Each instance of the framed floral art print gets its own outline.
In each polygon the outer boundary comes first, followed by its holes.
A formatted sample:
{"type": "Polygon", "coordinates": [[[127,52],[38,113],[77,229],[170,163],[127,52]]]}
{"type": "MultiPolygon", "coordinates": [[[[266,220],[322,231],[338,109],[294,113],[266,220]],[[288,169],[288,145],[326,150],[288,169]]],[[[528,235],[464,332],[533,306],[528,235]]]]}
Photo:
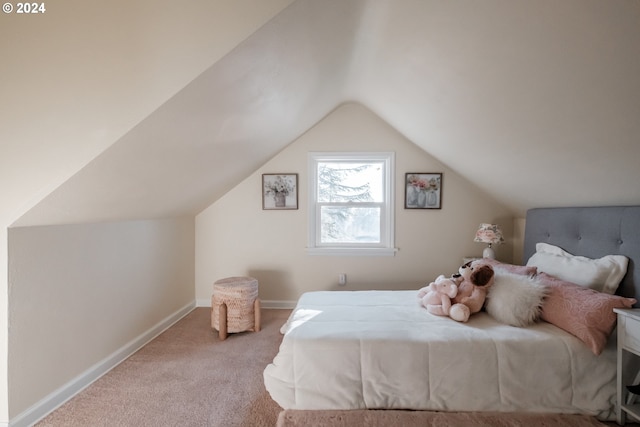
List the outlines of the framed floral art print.
{"type": "Polygon", "coordinates": [[[406,173],[405,180],[405,209],[441,209],[442,203],[442,173],[406,173]]]}
{"type": "Polygon", "coordinates": [[[262,174],[262,180],[263,194],[262,198],[264,210],[281,209],[298,209],[298,174],[262,174]]]}

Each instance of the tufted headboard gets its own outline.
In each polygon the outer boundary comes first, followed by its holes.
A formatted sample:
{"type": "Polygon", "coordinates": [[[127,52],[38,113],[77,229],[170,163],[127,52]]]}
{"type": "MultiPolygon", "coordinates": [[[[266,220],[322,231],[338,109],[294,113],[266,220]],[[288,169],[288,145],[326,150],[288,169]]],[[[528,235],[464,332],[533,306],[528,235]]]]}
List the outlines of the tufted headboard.
{"type": "Polygon", "coordinates": [[[609,207],[587,207],[541,208],[532,209],[527,212],[524,243],[524,264],[535,251],[536,243],[542,242],[558,246],[573,254],[593,258],[599,258],[606,255],[615,254],[625,255],[630,259],[627,272],[616,294],[640,300],[640,206],[611,206],[609,207]]]}

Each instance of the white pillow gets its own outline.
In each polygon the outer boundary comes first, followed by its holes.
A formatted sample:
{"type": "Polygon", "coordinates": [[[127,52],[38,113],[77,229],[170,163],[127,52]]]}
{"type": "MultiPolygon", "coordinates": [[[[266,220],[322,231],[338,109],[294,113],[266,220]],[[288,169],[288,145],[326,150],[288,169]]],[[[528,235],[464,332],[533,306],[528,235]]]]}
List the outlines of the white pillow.
{"type": "Polygon", "coordinates": [[[536,243],[536,252],[542,252],[554,254],[564,256],[571,256],[573,255],[557,246],[541,242],[536,243]]]}
{"type": "Polygon", "coordinates": [[[485,307],[486,311],[497,320],[503,323],[518,327],[525,326],[535,323],[541,315],[541,309],[544,297],[546,296],[547,290],[546,286],[533,277],[499,270],[495,270],[494,283],[488,290],[485,307]]]}
{"type": "Polygon", "coordinates": [[[598,259],[592,259],[581,256],[575,256],[558,247],[544,243],[536,243],[536,251],[527,262],[527,266],[536,266],[539,272],[543,272],[563,280],[571,282],[602,292],[613,295],[616,291],[627,270],[628,258],[622,255],[608,255],[598,259]]]}

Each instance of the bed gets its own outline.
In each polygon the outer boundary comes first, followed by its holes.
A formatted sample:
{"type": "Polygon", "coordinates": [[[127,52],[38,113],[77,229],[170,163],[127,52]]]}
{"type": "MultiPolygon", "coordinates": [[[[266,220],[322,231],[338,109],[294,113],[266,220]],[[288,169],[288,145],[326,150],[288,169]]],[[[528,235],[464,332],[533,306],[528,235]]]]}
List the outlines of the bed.
{"type": "MultiPolygon", "coordinates": [[[[528,210],[525,234],[524,260],[534,260],[540,249],[547,246],[562,251],[562,262],[601,260],[613,256],[625,259],[625,268],[613,295],[581,285],[574,285],[539,270],[534,279],[544,281],[547,291],[539,320],[526,326],[512,326],[484,311],[473,315],[468,323],[459,323],[447,318],[429,314],[417,302],[417,291],[310,292],[302,295],[282,331],[284,335],[279,352],[264,372],[265,385],[272,398],[284,409],[327,410],[362,409],[394,409],[456,411],[562,413],[594,415],[603,420],[615,420],[616,380],[616,345],[612,322],[584,335],[584,324],[557,314],[574,311],[580,316],[587,312],[588,321],[615,318],[610,307],[630,307],[640,293],[640,270],[636,266],[640,257],[640,206],[624,207],[544,208],[528,210]],[[599,312],[585,308],[596,299],[599,312]],[[575,304],[584,300],[586,305],[575,304]]],[[[504,266],[512,274],[520,267],[494,264],[497,273],[504,266]]]]}

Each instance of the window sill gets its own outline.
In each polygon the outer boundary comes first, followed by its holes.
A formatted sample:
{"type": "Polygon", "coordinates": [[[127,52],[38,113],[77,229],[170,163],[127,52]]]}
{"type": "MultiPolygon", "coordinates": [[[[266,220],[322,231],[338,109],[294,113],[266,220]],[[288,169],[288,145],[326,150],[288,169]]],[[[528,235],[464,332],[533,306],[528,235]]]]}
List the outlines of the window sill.
{"type": "Polygon", "coordinates": [[[398,249],[396,248],[348,248],[306,248],[307,254],[317,256],[394,256],[398,249]]]}

